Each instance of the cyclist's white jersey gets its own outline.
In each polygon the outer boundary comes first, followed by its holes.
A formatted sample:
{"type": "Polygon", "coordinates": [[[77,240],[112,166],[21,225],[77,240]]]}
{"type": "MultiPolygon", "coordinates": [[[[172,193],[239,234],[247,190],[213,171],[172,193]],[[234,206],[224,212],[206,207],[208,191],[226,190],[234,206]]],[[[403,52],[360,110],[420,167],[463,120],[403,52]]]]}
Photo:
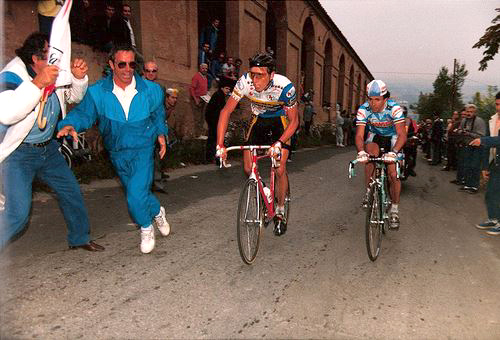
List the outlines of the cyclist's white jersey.
{"type": "Polygon", "coordinates": [[[249,73],[245,73],[238,81],[232,93],[232,98],[238,101],[245,97],[249,99],[251,103],[252,113],[256,116],[264,118],[268,118],[282,116],[286,115],[284,108],[295,106],[297,101],[295,88],[289,79],[284,76],[275,73],[274,76],[267,88],[260,92],[256,91],[252,80],[250,77],[249,73]]]}

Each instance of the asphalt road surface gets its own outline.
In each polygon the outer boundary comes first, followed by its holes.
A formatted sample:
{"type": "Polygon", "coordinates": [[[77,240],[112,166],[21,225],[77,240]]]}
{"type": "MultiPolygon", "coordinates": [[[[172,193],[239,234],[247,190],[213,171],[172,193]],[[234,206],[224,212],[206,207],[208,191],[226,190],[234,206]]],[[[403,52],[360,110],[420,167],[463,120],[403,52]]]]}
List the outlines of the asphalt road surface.
{"type": "Polygon", "coordinates": [[[150,255],[142,255],[139,249],[140,234],[128,215],[122,189],[112,181],[110,186],[99,184],[84,189],[95,240],[107,248],[103,253],[67,249],[65,224],[55,200],[46,195],[36,195],[30,225],[25,234],[0,254],[0,338],[87,339],[222,338],[449,339],[500,339],[500,237],[490,236],[474,228],[474,224],[485,219],[484,189],[476,195],[460,192],[449,181],[454,175],[427,165],[419,158],[418,176],[405,181],[400,205],[401,227],[383,239],[381,257],[374,263],[367,258],[364,236],[364,210],[359,207],[363,192],[362,167],[354,179],[347,179],[347,164],[355,155],[354,149],[327,148],[299,152],[288,166],[293,197],[288,232],[283,237],[274,237],[271,228],[266,229],[256,261],[251,267],[241,261],[237,248],[235,224],[238,196],[245,179],[236,161],[231,169],[220,170],[208,165],[174,170],[168,183],[168,195],[159,194],[174,232],[165,239],[157,233],[157,246],[150,255]]]}

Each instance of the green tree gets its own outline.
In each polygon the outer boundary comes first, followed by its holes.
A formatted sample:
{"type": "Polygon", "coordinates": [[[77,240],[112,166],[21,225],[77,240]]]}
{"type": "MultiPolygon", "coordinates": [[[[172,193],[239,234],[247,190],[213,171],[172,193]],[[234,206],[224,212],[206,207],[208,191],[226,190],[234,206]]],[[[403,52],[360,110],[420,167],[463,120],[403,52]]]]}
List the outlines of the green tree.
{"type": "Polygon", "coordinates": [[[488,86],[487,95],[484,96],[480,94],[482,93],[476,92],[471,102],[477,106],[477,112],[480,117],[487,120],[496,112],[495,107],[495,97],[498,90],[498,86],[488,86]]]}
{"type": "MultiPolygon", "coordinates": [[[[498,53],[500,42],[500,13],[491,21],[492,25],[487,28],[483,36],[473,46],[473,48],[480,48],[484,47],[486,49],[483,53],[483,59],[478,63],[480,64],[479,69],[480,71],[484,71],[487,67],[488,62],[494,59],[494,56],[498,53]]],[[[496,8],[495,11],[500,12],[500,8],[496,8]]]]}

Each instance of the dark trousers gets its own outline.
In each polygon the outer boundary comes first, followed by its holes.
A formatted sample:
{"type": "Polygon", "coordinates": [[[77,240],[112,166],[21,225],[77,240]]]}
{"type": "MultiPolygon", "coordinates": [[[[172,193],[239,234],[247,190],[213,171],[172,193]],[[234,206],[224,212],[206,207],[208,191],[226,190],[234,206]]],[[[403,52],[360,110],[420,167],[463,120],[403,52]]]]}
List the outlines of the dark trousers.
{"type": "Polygon", "coordinates": [[[404,150],[405,157],[405,161],[408,162],[408,169],[414,170],[416,165],[417,149],[417,147],[405,147],[404,150]]]}
{"type": "Polygon", "coordinates": [[[433,141],[431,142],[432,156],[432,164],[437,164],[441,163],[441,141],[433,141]]]}
{"type": "Polygon", "coordinates": [[[208,128],[208,136],[206,144],[205,157],[206,161],[209,162],[213,162],[215,159],[216,148],[217,128],[217,123],[213,124],[207,122],[208,128]]]}
{"type": "Polygon", "coordinates": [[[450,141],[448,141],[447,150],[447,167],[452,168],[456,168],[457,166],[457,148],[455,143],[450,141]]]}
{"type": "Polygon", "coordinates": [[[464,164],[465,186],[471,187],[478,188],[480,183],[481,165],[481,155],[482,157],[481,149],[477,147],[471,147],[467,146],[465,147],[464,164]]]}
{"type": "Polygon", "coordinates": [[[495,219],[500,220],[500,165],[491,165],[489,171],[490,169],[490,177],[488,182],[487,189],[485,196],[486,205],[489,219],[495,219]]]}
{"type": "Polygon", "coordinates": [[[308,136],[310,135],[310,131],[311,123],[313,122],[309,121],[304,121],[305,135],[308,136]]]}
{"type": "Polygon", "coordinates": [[[459,182],[464,182],[465,178],[465,147],[457,147],[457,167],[456,180],[459,182]]]}

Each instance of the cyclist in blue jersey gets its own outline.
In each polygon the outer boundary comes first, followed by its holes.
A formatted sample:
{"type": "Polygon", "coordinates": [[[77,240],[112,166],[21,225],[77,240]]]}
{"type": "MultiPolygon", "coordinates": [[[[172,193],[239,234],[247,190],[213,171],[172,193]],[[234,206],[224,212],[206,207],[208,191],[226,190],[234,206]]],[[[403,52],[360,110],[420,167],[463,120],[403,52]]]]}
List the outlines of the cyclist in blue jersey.
{"type": "MultiPolygon", "coordinates": [[[[288,78],[275,73],[275,61],[271,55],[264,53],[259,53],[249,59],[250,70],[239,79],[232,93],[225,106],[220,113],[217,131],[217,156],[225,161],[227,154],[224,144],[224,137],[228,124],[230,116],[241,99],[245,97],[251,101],[252,115],[249,129],[246,135],[245,145],[272,145],[269,151],[272,156],[280,159],[280,165],[277,169],[277,194],[278,202],[276,213],[278,217],[274,230],[275,235],[279,236],[284,234],[286,230],[286,225],[280,221],[284,213],[285,196],[288,189],[288,178],[286,168],[287,160],[289,156],[291,139],[299,124],[296,94],[295,88],[288,78]]],[[[251,154],[250,150],[245,150],[243,155],[244,159],[244,169],[246,176],[250,175],[251,169],[251,154]]]]}
{"type": "MultiPolygon", "coordinates": [[[[367,163],[365,167],[365,180],[367,187],[374,170],[374,165],[368,162],[368,156],[378,157],[380,153],[380,149],[383,148],[385,152],[383,156],[387,162],[392,162],[396,160],[406,141],[406,136],[405,121],[402,108],[394,101],[390,99],[390,94],[385,83],[380,80],[373,80],[367,86],[367,91],[368,101],[362,105],[358,110],[356,121],[356,133],[355,142],[358,153],[357,160],[362,163],[367,163]],[[366,128],[368,133],[365,141],[365,132],[366,128]]],[[[400,199],[401,183],[397,176],[395,162],[388,164],[388,171],[390,190],[390,194],[392,202],[390,213],[390,227],[394,229],[399,229],[399,214],[398,207],[400,199]]],[[[362,205],[366,206],[368,196],[366,195],[362,205]]]]}

